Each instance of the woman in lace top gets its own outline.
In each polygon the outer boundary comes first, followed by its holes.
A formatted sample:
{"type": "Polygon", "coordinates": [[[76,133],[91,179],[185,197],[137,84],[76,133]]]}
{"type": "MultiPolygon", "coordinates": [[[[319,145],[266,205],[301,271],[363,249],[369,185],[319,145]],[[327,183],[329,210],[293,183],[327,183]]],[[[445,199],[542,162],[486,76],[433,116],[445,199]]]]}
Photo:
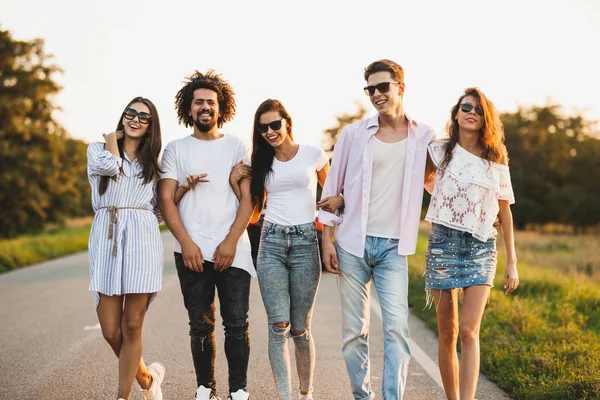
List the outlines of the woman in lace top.
{"type": "Polygon", "coordinates": [[[88,165],[88,176],[92,191],[92,204],[95,214],[90,233],[89,246],[90,289],[93,294],[97,313],[103,336],[119,359],[118,399],[128,399],[134,379],[138,380],[145,400],[162,400],[161,383],[166,369],[159,363],[153,363],[147,367],[142,359],[142,325],[147,308],[162,285],[163,247],[158,224],[162,219],[157,206],[156,186],[159,172],[158,158],[161,148],[161,132],[157,110],[153,103],[143,97],[137,97],[130,101],[119,118],[116,131],[103,135],[106,143],[91,143],[87,149],[88,165]]]}
{"type": "Polygon", "coordinates": [[[474,399],[479,373],[479,328],[495,275],[497,262],[495,218],[498,217],[507,253],[507,263],[504,276],[505,293],[509,294],[516,289],[519,283],[514,242],[513,223],[510,206],[514,201],[502,126],[498,113],[493,104],[478,88],[468,88],[453,107],[448,125],[449,139],[432,142],[428,149],[427,176],[435,175],[435,182],[426,220],[432,223],[426,256],[426,287],[428,304],[435,303],[438,327],[438,356],[441,375],[447,399],[474,399]],[[459,335],[461,342],[461,360],[459,368],[456,348],[459,335]],[[458,293],[461,289],[464,295],[459,319],[458,293]]]}

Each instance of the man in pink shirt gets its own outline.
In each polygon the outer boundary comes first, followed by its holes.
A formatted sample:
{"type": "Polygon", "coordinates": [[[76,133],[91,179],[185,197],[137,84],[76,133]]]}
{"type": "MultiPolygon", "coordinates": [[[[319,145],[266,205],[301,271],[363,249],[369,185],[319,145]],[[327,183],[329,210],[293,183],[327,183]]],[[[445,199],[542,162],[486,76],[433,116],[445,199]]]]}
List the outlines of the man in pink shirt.
{"type": "Polygon", "coordinates": [[[368,340],[370,289],[372,279],[380,300],[384,331],[384,365],[382,391],[384,400],[397,400],[403,398],[410,355],[408,321],[408,273],[407,255],[415,254],[422,201],[428,144],[436,137],[431,128],[410,118],[404,111],[403,96],[405,88],[403,67],[392,61],[384,59],[371,63],[365,70],[364,75],[367,85],[364,89],[378,114],[345,128],[335,145],[332,163],[323,191],[322,198],[344,192],[345,212],[339,216],[320,210],[318,218],[324,224],[323,243],[323,260],[327,271],[338,275],[342,310],[343,352],[355,399],[375,399],[370,381],[368,340]],[[335,246],[331,240],[335,228],[335,246]]]}

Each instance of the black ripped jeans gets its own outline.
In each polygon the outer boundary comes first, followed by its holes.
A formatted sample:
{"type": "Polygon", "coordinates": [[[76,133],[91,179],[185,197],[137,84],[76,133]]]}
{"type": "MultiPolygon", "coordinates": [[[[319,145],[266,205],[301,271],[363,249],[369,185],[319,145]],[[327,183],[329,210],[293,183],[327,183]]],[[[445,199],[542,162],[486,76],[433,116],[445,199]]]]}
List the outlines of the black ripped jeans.
{"type": "Polygon", "coordinates": [[[202,385],[216,392],[216,377],[215,373],[216,347],[214,330],[215,326],[215,288],[219,296],[220,310],[225,332],[225,352],[228,363],[229,373],[229,393],[242,389],[246,389],[247,383],[247,376],[250,348],[248,314],[251,277],[249,273],[239,268],[231,267],[222,272],[215,271],[213,263],[205,260],[203,272],[199,273],[186,268],[181,254],[174,252],[175,262],[185,306],[188,312],[190,328],[191,349],[198,387],[202,385]]]}

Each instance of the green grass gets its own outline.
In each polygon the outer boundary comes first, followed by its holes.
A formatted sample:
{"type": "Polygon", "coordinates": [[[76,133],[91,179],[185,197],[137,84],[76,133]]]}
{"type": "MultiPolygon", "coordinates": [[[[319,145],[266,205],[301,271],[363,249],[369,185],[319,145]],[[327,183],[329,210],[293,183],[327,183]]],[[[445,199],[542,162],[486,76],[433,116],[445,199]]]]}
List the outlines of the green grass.
{"type": "MultiPolygon", "coordinates": [[[[558,258],[564,260],[565,238],[559,237],[554,239],[559,245],[551,244],[552,238],[547,237],[537,251],[526,241],[524,252],[528,257],[521,257],[519,239],[517,234],[517,251],[521,284],[517,291],[506,297],[503,292],[503,274],[506,259],[502,243],[499,243],[499,261],[495,283],[481,326],[481,371],[516,399],[539,400],[600,399],[600,284],[595,274],[582,280],[584,275],[566,264],[555,263],[558,249],[563,249],[558,258]],[[540,265],[531,264],[531,259],[541,260],[540,265]]],[[[427,322],[436,331],[435,308],[425,309],[424,275],[427,234],[421,233],[416,255],[410,258],[409,296],[413,312],[427,322]]],[[[587,246],[595,246],[599,240],[588,236],[587,246]]]]}
{"type": "MultiPolygon", "coordinates": [[[[89,234],[92,218],[83,218],[69,221],[64,227],[51,227],[36,235],[26,235],[12,239],[0,240],[0,273],[74,253],[87,250],[89,234]]],[[[167,229],[166,225],[161,224],[160,228],[162,232],[167,229]]]]}

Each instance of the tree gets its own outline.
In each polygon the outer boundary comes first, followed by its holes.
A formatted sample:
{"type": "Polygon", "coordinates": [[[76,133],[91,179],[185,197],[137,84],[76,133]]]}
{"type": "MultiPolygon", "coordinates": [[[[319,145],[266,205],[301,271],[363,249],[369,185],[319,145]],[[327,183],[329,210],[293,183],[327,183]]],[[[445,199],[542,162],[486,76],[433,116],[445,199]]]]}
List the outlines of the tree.
{"type": "MultiPolygon", "coordinates": [[[[350,114],[346,113],[336,116],[337,124],[333,127],[329,128],[324,131],[324,137],[322,144],[330,159],[331,160],[335,144],[343,129],[350,125],[363,119],[366,115],[367,111],[361,103],[356,102],[357,108],[357,112],[350,114]]],[[[317,184],[317,200],[321,198],[322,188],[317,184]]]]}
{"type": "Polygon", "coordinates": [[[343,129],[350,125],[363,119],[366,115],[367,111],[361,103],[356,102],[357,108],[357,112],[350,114],[346,113],[336,116],[337,122],[335,126],[325,130],[324,133],[325,137],[323,142],[323,146],[327,153],[331,156],[336,142],[343,129]]]}
{"type": "Polygon", "coordinates": [[[65,217],[81,207],[83,197],[88,196],[81,183],[86,180],[85,171],[85,143],[67,137],[65,130],[53,119],[52,114],[58,108],[52,104],[52,96],[62,90],[53,77],[63,71],[51,61],[53,57],[45,53],[43,40],[21,41],[13,39],[8,31],[0,30],[0,174],[0,203],[2,207],[0,211],[0,236],[9,237],[22,233],[39,231],[48,223],[62,222],[65,217]]]}
{"type": "Polygon", "coordinates": [[[600,223],[600,162],[598,158],[600,151],[600,141],[594,136],[596,123],[585,119],[580,115],[564,116],[559,105],[550,105],[519,108],[515,113],[503,113],[502,118],[505,127],[506,141],[510,160],[511,176],[517,204],[512,207],[515,223],[520,230],[530,225],[553,223],[568,224],[580,229],[600,223]]]}

